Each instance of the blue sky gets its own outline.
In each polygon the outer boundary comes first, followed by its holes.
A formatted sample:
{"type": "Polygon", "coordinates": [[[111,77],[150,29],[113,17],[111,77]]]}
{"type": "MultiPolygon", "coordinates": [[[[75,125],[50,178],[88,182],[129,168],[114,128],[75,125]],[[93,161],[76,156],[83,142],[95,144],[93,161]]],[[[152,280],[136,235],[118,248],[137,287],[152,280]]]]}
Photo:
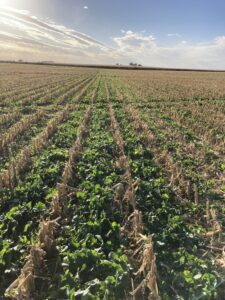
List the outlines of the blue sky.
{"type": "MultiPolygon", "coordinates": [[[[114,63],[118,61],[124,63],[134,60],[145,65],[182,67],[225,68],[224,58],[225,48],[225,1],[219,0],[143,0],[136,1],[120,0],[9,0],[0,0],[0,4],[17,9],[17,13],[26,9],[26,14],[32,16],[46,23],[57,26],[63,25],[62,30],[66,31],[71,29],[89,36],[95,40],[105,44],[105,48],[98,49],[97,45],[91,44],[89,48],[83,47],[77,42],[70,40],[70,48],[63,56],[63,47],[60,55],[59,46],[62,37],[62,46],[68,47],[68,39],[57,34],[57,51],[47,48],[45,39],[45,49],[37,48],[37,41],[40,45],[40,32],[32,37],[32,32],[38,32],[33,28],[25,28],[23,17],[20,33],[16,27],[12,14],[7,16],[12,24],[6,28],[6,13],[2,18],[0,13],[0,31],[2,31],[1,39],[7,36],[7,45],[13,49],[13,42],[16,46],[11,52],[11,57],[16,56],[16,48],[18,56],[22,57],[26,42],[29,51],[24,51],[24,59],[27,59],[28,52],[34,53],[30,56],[33,60],[48,58],[53,55],[55,61],[81,62],[83,53],[83,63],[114,63]],[[12,41],[10,46],[10,37],[15,33],[20,42],[12,41]],[[34,43],[32,52],[32,38],[34,43]],[[110,53],[112,47],[115,51],[110,53]],[[21,41],[23,37],[23,46],[21,41]]],[[[50,35],[45,32],[45,36],[50,38],[51,44],[54,38],[54,34],[50,35]]]]}

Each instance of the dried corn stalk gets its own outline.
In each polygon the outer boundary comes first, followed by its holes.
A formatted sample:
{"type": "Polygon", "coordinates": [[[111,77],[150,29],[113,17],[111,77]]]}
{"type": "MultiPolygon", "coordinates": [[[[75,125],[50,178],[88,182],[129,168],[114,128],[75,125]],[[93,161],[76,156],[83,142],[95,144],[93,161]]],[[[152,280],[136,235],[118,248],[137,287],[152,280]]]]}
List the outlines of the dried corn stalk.
{"type": "Polygon", "coordinates": [[[40,227],[39,231],[38,238],[40,245],[41,248],[45,250],[48,255],[51,255],[52,252],[55,251],[56,244],[55,241],[55,234],[59,226],[58,221],[60,218],[59,216],[57,219],[53,220],[44,220],[40,223],[40,227]]]}
{"type": "Polygon", "coordinates": [[[216,235],[220,234],[222,232],[222,228],[220,224],[217,219],[217,217],[216,210],[212,208],[210,209],[208,205],[207,207],[207,213],[206,215],[209,223],[212,227],[212,230],[206,233],[206,237],[210,237],[211,238],[215,236],[216,235]]]}
{"type": "Polygon", "coordinates": [[[157,282],[157,275],[156,258],[154,252],[153,242],[151,236],[148,237],[141,234],[139,234],[140,238],[138,241],[138,244],[142,243],[142,249],[139,248],[140,253],[141,257],[141,265],[135,276],[142,275],[144,278],[134,291],[131,293],[134,297],[142,295],[143,296],[148,295],[148,299],[160,299],[158,287],[157,282]]]}
{"type": "Polygon", "coordinates": [[[50,278],[47,277],[43,275],[45,275],[45,263],[44,259],[46,254],[44,250],[39,247],[38,245],[33,245],[30,251],[30,254],[26,263],[22,269],[20,275],[7,289],[5,295],[10,299],[20,300],[21,299],[27,300],[32,299],[32,295],[36,288],[35,283],[36,279],[43,280],[43,283],[50,278]]]}

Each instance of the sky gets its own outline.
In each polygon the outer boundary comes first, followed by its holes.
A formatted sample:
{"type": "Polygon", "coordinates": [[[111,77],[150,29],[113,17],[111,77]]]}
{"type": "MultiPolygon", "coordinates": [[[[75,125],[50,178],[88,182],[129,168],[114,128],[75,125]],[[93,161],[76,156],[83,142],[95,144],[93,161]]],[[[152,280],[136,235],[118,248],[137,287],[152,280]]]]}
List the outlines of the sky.
{"type": "Polygon", "coordinates": [[[163,67],[218,69],[225,69],[225,0],[219,0],[96,0],[0,0],[0,60],[54,61],[64,63],[99,64],[128,64],[132,62],[146,66],[163,67]]]}

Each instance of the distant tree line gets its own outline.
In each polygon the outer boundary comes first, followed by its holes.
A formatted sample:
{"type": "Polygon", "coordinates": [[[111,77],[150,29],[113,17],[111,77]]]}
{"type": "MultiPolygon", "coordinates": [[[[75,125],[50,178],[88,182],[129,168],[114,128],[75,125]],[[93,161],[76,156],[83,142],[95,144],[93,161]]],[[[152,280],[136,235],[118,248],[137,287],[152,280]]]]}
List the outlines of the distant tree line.
{"type": "MultiPolygon", "coordinates": [[[[130,62],[129,65],[135,67],[140,67],[143,65],[136,63],[130,62]]],[[[116,63],[116,66],[122,66],[122,64],[118,63],[116,63]]]]}

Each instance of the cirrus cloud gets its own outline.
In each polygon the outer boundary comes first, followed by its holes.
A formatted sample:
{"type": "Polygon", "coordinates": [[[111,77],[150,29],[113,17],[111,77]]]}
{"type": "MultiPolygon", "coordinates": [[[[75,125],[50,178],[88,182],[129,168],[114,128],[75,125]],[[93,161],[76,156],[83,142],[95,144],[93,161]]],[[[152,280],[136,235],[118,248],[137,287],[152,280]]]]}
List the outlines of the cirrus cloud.
{"type": "Polygon", "coordinates": [[[55,23],[51,21],[42,20],[32,15],[27,11],[21,11],[10,8],[1,8],[0,13],[0,59],[22,59],[30,61],[53,60],[57,62],[74,63],[95,63],[101,59],[102,63],[107,63],[109,60],[114,63],[116,53],[112,52],[110,47],[85,34],[55,23]]]}
{"type": "MultiPolygon", "coordinates": [[[[14,60],[23,59],[29,61],[54,60],[55,62],[74,63],[113,64],[118,63],[127,64],[132,61],[146,66],[161,67],[194,68],[217,69],[225,69],[225,36],[216,37],[210,41],[202,43],[192,43],[185,40],[179,40],[171,46],[164,45],[153,35],[147,34],[145,30],[140,32],[136,32],[131,30],[121,30],[120,35],[111,39],[115,47],[109,46],[85,34],[48,20],[44,20],[32,15],[30,12],[7,8],[1,8],[0,13],[0,60],[14,60]]],[[[172,33],[167,35],[178,37],[177,33],[172,33]]]]}

